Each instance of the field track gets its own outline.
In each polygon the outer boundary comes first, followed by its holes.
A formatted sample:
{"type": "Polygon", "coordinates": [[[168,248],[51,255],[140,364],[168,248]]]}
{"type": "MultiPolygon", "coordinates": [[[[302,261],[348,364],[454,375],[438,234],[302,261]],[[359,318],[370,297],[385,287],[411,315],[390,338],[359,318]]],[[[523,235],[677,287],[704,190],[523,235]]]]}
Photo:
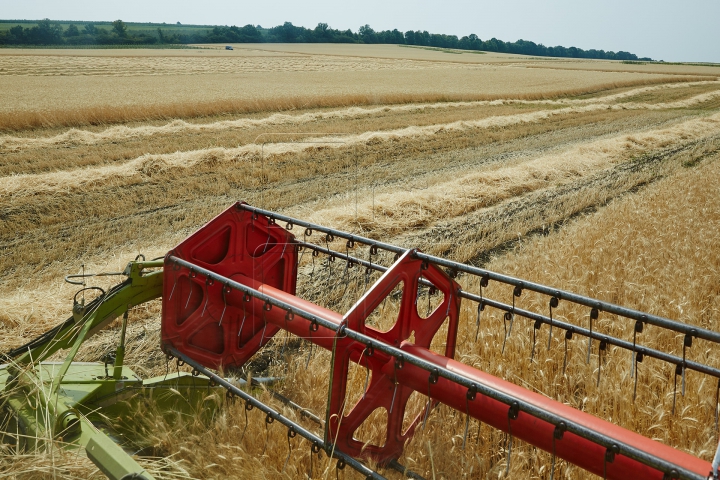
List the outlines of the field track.
{"type": "MultiPolygon", "coordinates": [[[[396,84],[373,97],[353,83],[334,103],[279,108],[266,99],[245,110],[228,108],[174,116],[171,103],[160,102],[157,116],[139,107],[96,103],[114,113],[92,122],[80,99],[48,106],[45,124],[35,103],[0,112],[0,352],[21,344],[68,316],[73,291],[61,278],[80,269],[116,272],[139,253],[156,258],[237,199],[302,218],[493,269],[720,330],[717,278],[720,258],[720,80],[709,73],[715,69],[619,73],[617,63],[531,63],[502,57],[455,66],[432,57],[393,59],[380,50],[371,62],[330,49],[310,56],[302,51],[257,52],[222,68],[251,68],[253,62],[271,61],[303,81],[312,61],[347,77],[360,82],[368,69],[385,74],[455,70],[449,84],[485,73],[496,79],[519,77],[505,92],[454,91],[445,98],[418,82],[412,95],[392,100],[396,84]],[[522,89],[549,71],[564,89],[522,89]]],[[[580,344],[573,346],[567,375],[562,375],[562,340],[530,364],[528,356],[531,326],[521,326],[502,355],[503,326],[499,316],[488,315],[475,343],[474,312],[463,309],[458,356],[462,361],[707,459],[714,445],[712,398],[716,387],[691,376],[677,416],[670,415],[672,379],[668,368],[648,362],[635,404],[628,397],[630,361],[610,354],[600,389],[593,381],[597,359],[585,365],[580,344]]],[[[281,475],[288,445],[283,432],[266,433],[263,421],[250,422],[245,441],[239,441],[235,426],[244,424],[242,408],[230,407],[208,431],[197,424],[174,430],[159,422],[148,426],[162,460],[147,461],[148,468],[166,478],[227,478],[249,472],[264,478],[299,478],[309,467],[309,453],[298,449],[281,475]]],[[[506,470],[502,435],[483,426],[473,449],[460,450],[465,419],[441,407],[432,413],[427,429],[409,444],[402,462],[427,478],[497,478],[506,470]]],[[[31,55],[9,60],[0,54],[0,83],[27,75],[32,89],[65,68],[68,78],[57,75],[62,88],[102,74],[101,65],[113,65],[113,57],[75,57],[68,63],[31,55]]],[[[270,373],[289,371],[282,392],[317,413],[325,407],[327,355],[315,352],[305,370],[305,349],[268,367],[270,373]]],[[[163,375],[167,367],[158,348],[159,302],[134,310],[127,361],[143,375],[163,375]]],[[[90,463],[60,456],[0,458],[0,475],[35,466],[64,479],[94,475],[90,463]]],[[[300,294],[342,311],[356,299],[318,277],[309,277],[310,264],[302,263],[300,294]]],[[[514,449],[510,477],[547,478],[550,457],[523,444],[514,449]]],[[[151,72],[152,61],[135,62],[126,58],[128,77],[110,85],[128,85],[148,77],[167,79],[185,66],[167,57],[151,72]]],[[[114,345],[117,325],[88,342],[78,359],[95,361],[114,345]]],[[[676,338],[648,330],[648,346],[681,345],[676,338]]],[[[719,367],[720,354],[698,348],[694,354],[719,367]]],[[[630,332],[606,319],[597,327],[621,336],[630,332]]],[[[220,76],[218,56],[196,65],[220,76]]],[[[586,478],[584,473],[562,463],[564,478],[586,478]]],[[[203,98],[204,102],[227,102],[238,107],[246,98],[203,98]]],[[[568,309],[559,313],[569,321],[582,322],[583,314],[568,309]]],[[[315,466],[334,478],[334,464],[316,460],[315,466]]],[[[493,285],[489,291],[501,299],[511,294],[493,285]]],[[[538,306],[539,300],[528,295],[525,306],[538,306]]],[[[134,101],[154,90],[137,91],[134,101]]],[[[177,105],[193,98],[189,91],[177,105]]]]}

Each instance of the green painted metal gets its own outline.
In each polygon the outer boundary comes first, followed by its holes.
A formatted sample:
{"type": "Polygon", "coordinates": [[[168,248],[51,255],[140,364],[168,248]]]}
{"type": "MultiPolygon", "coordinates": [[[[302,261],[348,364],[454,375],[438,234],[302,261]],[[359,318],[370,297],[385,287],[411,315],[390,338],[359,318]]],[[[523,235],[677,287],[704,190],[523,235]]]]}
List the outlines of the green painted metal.
{"type": "Polygon", "coordinates": [[[130,262],[123,273],[128,277],[126,281],[87,305],[76,303],[73,307],[73,316],[75,321],[64,326],[48,344],[39,346],[30,350],[16,359],[15,363],[20,366],[43,361],[59,350],[73,348],[68,357],[71,362],[74,357],[77,349],[82,342],[89,338],[132,307],[160,297],[162,293],[162,271],[158,270],[145,273],[146,268],[162,268],[162,262],[130,262]]]}
{"type": "Polygon", "coordinates": [[[133,478],[151,480],[152,476],[137,463],[126,449],[136,451],[144,442],[135,434],[143,429],[132,421],[141,419],[135,413],[152,409],[170,420],[186,416],[213,415],[222,398],[206,377],[177,372],[144,381],[123,364],[128,309],[159,297],[162,291],[162,271],[148,269],[162,267],[163,261],[129,263],[124,272],[128,279],[87,304],[77,302],[73,307],[73,318],[65,323],[51,339],[28,350],[10,363],[0,367],[0,440],[19,449],[34,449],[44,442],[61,441],[69,448],[83,448],[91,460],[111,479],[133,478]],[[123,318],[120,338],[111,372],[104,363],[75,362],[74,358],[83,342],[122,314],[123,318]],[[51,362],[46,360],[57,351],[68,349],[64,362],[51,362]]]}
{"type": "Polygon", "coordinates": [[[33,450],[45,442],[56,440],[64,442],[71,448],[83,448],[103,472],[113,479],[118,479],[128,474],[142,474],[146,478],[151,478],[123,448],[135,451],[145,446],[142,436],[143,426],[137,423],[139,412],[157,412],[170,422],[183,418],[203,418],[209,420],[223,398],[204,376],[193,376],[185,372],[172,372],[165,376],[142,380],[129,367],[122,367],[121,380],[106,375],[105,364],[92,362],[72,362],[54,398],[47,394],[62,365],[58,362],[45,362],[35,366],[20,377],[12,377],[5,366],[0,366],[0,387],[3,387],[2,404],[5,420],[0,422],[6,433],[2,441],[21,450],[33,450]],[[109,456],[115,459],[109,463],[102,460],[109,456]]]}

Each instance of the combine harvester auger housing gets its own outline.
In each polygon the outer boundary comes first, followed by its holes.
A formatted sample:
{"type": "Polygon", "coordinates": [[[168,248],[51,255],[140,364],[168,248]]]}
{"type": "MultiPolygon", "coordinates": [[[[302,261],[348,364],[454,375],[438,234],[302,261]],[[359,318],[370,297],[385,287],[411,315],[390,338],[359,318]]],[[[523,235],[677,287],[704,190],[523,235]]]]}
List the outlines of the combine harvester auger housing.
{"type": "MultiPolygon", "coordinates": [[[[438,401],[509,434],[544,450],[605,478],[708,478],[710,463],[652,440],[488,374],[454,360],[460,305],[463,298],[479,301],[479,307],[492,306],[536,321],[536,328],[548,319],[465,291],[440,266],[454,275],[459,271],[480,275],[483,283],[504,277],[463,265],[284,216],[238,203],[175,248],[165,257],[162,332],[163,350],[208,375],[208,368],[228,370],[239,367],[281,328],[332,352],[328,404],[322,445],[326,450],[388,464],[400,457],[404,444],[438,401]],[[345,261],[348,269],[356,265],[384,273],[344,315],[295,296],[298,251],[304,248],[345,261]],[[350,249],[361,243],[369,247],[371,254],[383,250],[395,254],[395,262],[388,267],[299,240],[289,232],[295,226],[326,234],[326,243],[342,238],[350,249]],[[400,283],[402,287],[398,318],[390,329],[382,332],[364,321],[400,283]],[[387,411],[387,435],[382,445],[364,444],[353,437],[357,429],[378,407],[387,411]],[[356,405],[345,405],[349,363],[357,363],[372,372],[372,379],[356,405]],[[443,299],[426,319],[419,315],[416,303],[419,285],[438,291],[443,299]],[[406,404],[413,391],[429,397],[425,410],[402,432],[406,404]],[[447,321],[443,353],[428,349],[441,325],[447,321]]],[[[685,332],[689,338],[698,337],[718,341],[716,333],[522,281],[514,286],[515,297],[525,288],[550,291],[552,309],[561,299],[582,304],[590,302],[592,320],[602,310],[637,319],[640,332],[644,322],[685,332]]],[[[601,351],[611,344],[627,348],[626,342],[551,319],[549,326],[599,339],[601,351]]],[[[634,355],[656,357],[687,368],[688,362],[661,352],[633,346],[634,355]]],[[[718,370],[695,363],[694,368],[717,376],[718,370]]]]}
{"type": "Polygon", "coordinates": [[[197,393],[199,407],[211,410],[217,405],[201,404],[209,388],[216,388],[265,413],[266,425],[277,422],[288,428],[288,439],[297,435],[309,440],[313,454],[322,451],[338,460],[337,469],[348,465],[369,478],[384,478],[361,462],[365,459],[402,470],[397,461],[414,432],[424,426],[436,405],[443,403],[466,417],[463,449],[467,439],[470,417],[508,434],[507,462],[509,467],[514,438],[552,453],[554,465],[556,457],[608,479],[705,479],[713,476],[710,463],[533,392],[455,360],[461,305],[468,301],[477,312],[477,332],[483,309],[499,309],[511,327],[516,318],[534,322],[533,332],[548,324],[550,348],[553,331],[563,333],[566,341],[576,336],[588,338],[588,361],[595,341],[599,358],[610,346],[630,352],[635,371],[645,357],[669,363],[684,383],[687,370],[716,379],[720,393],[720,369],[687,358],[686,352],[695,339],[720,344],[719,333],[407,249],[237,203],[171,250],[162,261],[135,260],[123,272],[127,280],[88,303],[75,304],[73,317],[31,342],[4,355],[7,361],[0,369],[0,427],[11,426],[24,435],[13,437],[19,449],[27,438],[62,439],[71,448],[81,447],[109,478],[151,478],[123,448],[111,440],[113,418],[128,415],[128,401],[153,401],[168,414],[182,410],[197,393]],[[319,435],[251,395],[242,382],[224,377],[243,367],[282,330],[331,352],[325,419],[321,419],[289,401],[285,402],[323,427],[319,435]],[[143,381],[123,364],[128,309],[162,296],[161,348],[168,358],[193,368],[192,374],[179,372],[143,381]],[[297,296],[298,271],[307,252],[312,260],[323,255],[329,267],[336,259],[343,262],[346,282],[351,269],[365,269],[365,291],[346,313],[316,304],[297,296]],[[77,363],[73,361],[82,343],[119,316],[124,316],[119,344],[114,358],[103,363],[77,363]],[[636,339],[646,325],[671,330],[683,336],[682,357],[640,345],[636,339]],[[601,313],[634,323],[632,342],[598,332],[593,325],[601,313]],[[560,301],[588,308],[589,328],[552,317],[560,301]],[[358,440],[358,432],[380,409],[385,415],[385,437],[377,443],[358,440]],[[514,302],[525,290],[548,296],[549,316],[517,307],[514,302]],[[512,306],[487,297],[482,290],[491,280],[512,287],[512,306]],[[367,371],[363,393],[355,401],[348,387],[353,367],[367,371]],[[388,298],[398,308],[392,324],[375,323],[388,298]],[[480,292],[465,291],[455,279],[459,273],[479,278],[480,292]],[[415,392],[427,398],[424,408],[410,414],[410,397],[415,392]],[[70,349],[63,364],[46,361],[60,349],[70,349]],[[420,292],[427,292],[428,308],[419,305],[420,292]],[[322,245],[308,241],[315,234],[324,235],[322,245]],[[39,422],[34,412],[39,407],[48,411],[39,422]],[[338,241],[344,242],[345,253],[331,249],[338,241]],[[303,232],[302,240],[291,233],[296,226],[303,232]],[[373,273],[381,273],[374,282],[367,282],[373,273]],[[354,253],[365,247],[368,255],[354,253]],[[437,298],[431,309],[431,294],[437,298]]]}

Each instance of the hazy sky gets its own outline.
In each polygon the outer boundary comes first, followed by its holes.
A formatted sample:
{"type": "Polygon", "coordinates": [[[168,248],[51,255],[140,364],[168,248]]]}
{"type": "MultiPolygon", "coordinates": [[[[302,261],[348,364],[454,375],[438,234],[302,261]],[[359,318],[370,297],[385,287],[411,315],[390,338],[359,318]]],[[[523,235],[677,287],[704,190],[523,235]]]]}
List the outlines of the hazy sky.
{"type": "Polygon", "coordinates": [[[720,62],[720,0],[497,0],[491,1],[449,0],[442,1],[368,0],[351,2],[339,0],[257,0],[253,1],[211,0],[124,0],[116,2],[88,0],[0,0],[0,19],[114,20],[119,18],[125,21],[183,23],[242,26],[248,23],[268,27],[289,21],[296,25],[312,28],[319,22],[326,22],[333,28],[357,30],[360,25],[368,24],[375,29],[423,30],[461,36],[474,33],[484,40],[493,37],[513,42],[521,38],[550,46],[558,45],[618,51],[622,50],[667,61],[705,61],[720,62]]]}

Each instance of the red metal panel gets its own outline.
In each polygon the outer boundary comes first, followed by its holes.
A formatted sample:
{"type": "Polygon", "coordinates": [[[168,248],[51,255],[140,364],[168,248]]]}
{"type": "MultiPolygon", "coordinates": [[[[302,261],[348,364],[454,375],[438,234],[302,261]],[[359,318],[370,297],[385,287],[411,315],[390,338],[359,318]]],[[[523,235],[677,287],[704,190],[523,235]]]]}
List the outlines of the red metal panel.
{"type": "MultiPolygon", "coordinates": [[[[164,280],[162,327],[162,342],[175,348],[211,368],[231,368],[241,366],[279,330],[278,326],[265,324],[263,309],[253,309],[249,301],[243,301],[241,293],[198,277],[191,271],[166,263],[164,280]]],[[[239,276],[247,276],[294,295],[296,286],[297,251],[293,235],[264,217],[239,209],[234,205],[211,221],[176,247],[171,254],[234,280],[239,276]]]]}
{"type": "MultiPolygon", "coordinates": [[[[333,394],[330,400],[330,429],[333,441],[341,451],[356,457],[369,457],[379,462],[399,457],[406,441],[410,439],[422,417],[422,413],[412,420],[404,433],[402,429],[407,403],[414,389],[396,383],[394,375],[395,359],[378,351],[369,356],[363,344],[354,342],[340,349],[336,348],[332,373],[333,394]],[[356,432],[374,411],[379,408],[384,409],[387,414],[386,437],[382,445],[367,444],[356,439],[356,432]],[[367,390],[354,405],[349,405],[346,390],[348,380],[349,364],[351,360],[368,368],[372,374],[367,390]]],[[[344,320],[349,329],[362,333],[396,347],[412,336],[416,345],[426,349],[430,348],[431,342],[447,318],[448,324],[444,353],[446,357],[454,357],[460,299],[456,294],[459,286],[438,268],[415,259],[412,251],[408,251],[385,273],[345,316],[344,320]],[[385,332],[366,324],[367,318],[402,281],[402,291],[399,313],[393,326],[385,332]],[[419,283],[422,278],[430,282],[444,298],[442,302],[425,319],[419,315],[417,305],[419,283]]]]}

